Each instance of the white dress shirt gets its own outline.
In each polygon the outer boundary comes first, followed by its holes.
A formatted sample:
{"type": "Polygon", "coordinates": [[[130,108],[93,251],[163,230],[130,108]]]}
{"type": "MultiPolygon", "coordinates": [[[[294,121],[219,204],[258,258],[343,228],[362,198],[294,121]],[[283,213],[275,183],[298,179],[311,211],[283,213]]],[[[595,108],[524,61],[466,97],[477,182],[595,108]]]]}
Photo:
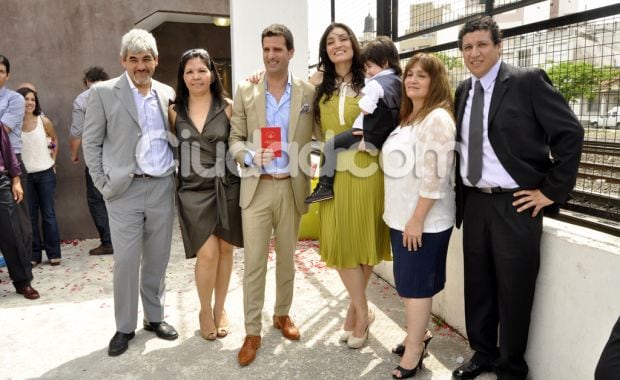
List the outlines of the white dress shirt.
{"type": "Polygon", "coordinates": [[[481,78],[471,77],[472,84],[467,99],[462,121],[461,130],[461,140],[459,148],[460,160],[460,172],[464,185],[469,186],[482,187],[500,187],[506,189],[511,189],[520,187],[505,169],[499,160],[491,145],[488,135],[488,119],[491,100],[500,65],[502,61],[498,61],[485,76],[481,78]],[[472,103],[473,99],[475,80],[480,80],[484,93],[483,130],[482,151],[482,176],[477,184],[471,184],[467,178],[468,152],[469,127],[472,103]]]}
{"type": "Polygon", "coordinates": [[[389,136],[383,146],[381,156],[384,173],[385,201],[383,219],[390,228],[402,231],[414,212],[420,197],[436,199],[435,203],[425,218],[423,232],[430,233],[445,231],[454,224],[455,216],[454,170],[455,124],[452,117],[445,109],[438,108],[430,112],[420,123],[397,127],[389,136]]]}

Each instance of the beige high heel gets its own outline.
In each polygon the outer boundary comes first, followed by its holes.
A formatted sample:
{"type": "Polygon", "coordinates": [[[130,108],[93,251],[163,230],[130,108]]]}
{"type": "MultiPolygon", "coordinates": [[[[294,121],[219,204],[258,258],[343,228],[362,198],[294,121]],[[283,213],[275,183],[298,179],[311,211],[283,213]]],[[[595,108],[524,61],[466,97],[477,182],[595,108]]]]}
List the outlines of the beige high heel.
{"type": "Polygon", "coordinates": [[[217,330],[217,337],[221,337],[220,338],[224,337],[228,335],[230,331],[229,328],[229,320],[228,320],[226,311],[224,310],[220,319],[220,325],[216,326],[217,330]]]}
{"type": "Polygon", "coordinates": [[[352,333],[349,337],[347,341],[347,346],[350,348],[354,349],[358,349],[364,346],[368,338],[369,327],[368,325],[362,337],[355,337],[352,333]]]}
{"type": "Polygon", "coordinates": [[[215,340],[217,336],[217,329],[214,329],[210,331],[206,328],[206,324],[203,320],[203,312],[201,311],[200,310],[199,315],[200,335],[205,339],[211,341],[215,340]]]}
{"type": "Polygon", "coordinates": [[[353,331],[354,330],[343,330],[340,335],[340,336],[339,340],[342,342],[347,342],[350,336],[352,335],[353,331]]]}
{"type": "MultiPolygon", "coordinates": [[[[339,341],[343,342],[348,342],[349,337],[353,335],[353,330],[343,330],[340,335],[339,341]]],[[[373,311],[369,308],[368,316],[368,320],[369,326],[373,323],[375,319],[375,315],[373,311]]]]}
{"type": "Polygon", "coordinates": [[[368,315],[368,324],[365,332],[362,337],[355,337],[352,331],[347,341],[347,347],[354,349],[358,349],[364,346],[368,338],[369,331],[370,325],[374,322],[375,318],[374,312],[369,308],[368,315]]]}

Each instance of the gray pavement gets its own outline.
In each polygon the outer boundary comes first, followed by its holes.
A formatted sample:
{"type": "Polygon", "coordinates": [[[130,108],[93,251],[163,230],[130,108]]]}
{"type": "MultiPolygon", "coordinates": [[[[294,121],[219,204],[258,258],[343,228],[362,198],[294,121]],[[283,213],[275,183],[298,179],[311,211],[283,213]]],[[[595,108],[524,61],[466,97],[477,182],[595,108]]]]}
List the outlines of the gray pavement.
{"type": "MultiPolygon", "coordinates": [[[[88,240],[62,245],[62,265],[53,268],[46,262],[34,269],[33,285],[41,294],[40,300],[30,301],[15,293],[5,268],[0,268],[0,318],[3,334],[0,350],[0,379],[285,379],[388,379],[399,358],[390,352],[390,347],[404,337],[404,309],[394,289],[380,278],[373,275],[368,292],[370,304],[376,315],[367,345],[359,350],[351,350],[337,340],[347,304],[346,292],[335,271],[324,266],[317,253],[317,241],[300,242],[296,256],[296,288],[291,316],[301,330],[302,337],[299,342],[288,341],[270,324],[274,299],[274,263],[272,254],[268,267],[267,289],[263,317],[262,346],[254,363],[242,369],[237,363],[236,356],[244,338],[242,295],[243,253],[241,249],[236,250],[234,268],[226,307],[231,324],[231,335],[213,342],[202,339],[198,331],[199,304],[194,285],[193,272],[194,260],[185,260],[180,234],[176,227],[167,279],[166,320],[178,330],[180,337],[174,341],[164,341],[139,327],[126,353],[116,358],[107,357],[107,345],[115,330],[112,293],[112,256],[91,257],[87,251],[98,245],[98,240],[88,240]]],[[[429,346],[430,356],[424,360],[425,367],[415,379],[450,379],[452,370],[471,355],[465,340],[446,326],[431,324],[434,338],[429,346]]],[[[495,379],[490,373],[480,380],[495,379]]]]}

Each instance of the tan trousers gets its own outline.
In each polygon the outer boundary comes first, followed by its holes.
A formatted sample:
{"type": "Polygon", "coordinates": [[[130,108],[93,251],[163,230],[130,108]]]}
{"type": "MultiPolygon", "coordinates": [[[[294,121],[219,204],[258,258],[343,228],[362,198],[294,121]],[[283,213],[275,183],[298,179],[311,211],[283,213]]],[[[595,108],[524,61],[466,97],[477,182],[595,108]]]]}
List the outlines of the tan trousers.
{"type": "Polygon", "coordinates": [[[260,179],[252,201],[248,207],[242,210],[242,222],[244,237],[244,272],[243,285],[245,324],[246,335],[261,335],[261,316],[264,303],[265,286],[270,239],[272,235],[272,230],[275,238],[276,262],[276,299],[274,307],[274,315],[288,315],[292,303],[295,271],[294,257],[300,220],[300,215],[295,206],[292,188],[290,179],[276,181],[276,180],[260,179]]]}

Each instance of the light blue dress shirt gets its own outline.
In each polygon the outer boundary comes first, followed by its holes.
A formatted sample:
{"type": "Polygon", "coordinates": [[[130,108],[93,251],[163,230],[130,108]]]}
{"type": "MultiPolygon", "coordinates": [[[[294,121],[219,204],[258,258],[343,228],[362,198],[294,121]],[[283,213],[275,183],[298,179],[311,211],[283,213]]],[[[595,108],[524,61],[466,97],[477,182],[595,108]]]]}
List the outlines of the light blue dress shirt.
{"type": "Polygon", "coordinates": [[[276,157],[269,165],[265,166],[263,171],[268,174],[287,174],[290,172],[289,168],[288,141],[288,136],[291,102],[291,75],[289,74],[286,89],[279,102],[276,99],[269,91],[267,80],[265,78],[266,113],[266,117],[267,127],[276,127],[280,128],[281,134],[281,147],[282,153],[281,157],[276,157]]]}
{"type": "Polygon", "coordinates": [[[21,137],[23,121],[25,112],[25,101],[22,95],[3,86],[0,90],[0,122],[10,130],[9,135],[10,142],[13,149],[16,154],[20,154],[22,145],[21,137]]]}
{"type": "MultiPolygon", "coordinates": [[[[285,91],[279,102],[276,99],[269,91],[267,79],[264,80],[265,89],[266,119],[267,127],[275,127],[280,128],[281,134],[281,147],[282,153],[281,157],[275,157],[270,164],[264,166],[261,173],[275,175],[287,174],[291,171],[289,170],[288,139],[288,134],[291,104],[291,93],[292,89],[291,80],[291,74],[289,73],[285,91]]],[[[247,152],[245,159],[246,166],[254,166],[253,159],[255,152],[247,152]]]]}
{"type": "Polygon", "coordinates": [[[159,101],[156,92],[151,88],[150,92],[145,96],[141,95],[129,77],[126,73],[133,95],[139,118],[139,123],[142,130],[142,135],[136,148],[136,160],[138,164],[136,174],[146,174],[157,177],[162,176],[166,173],[174,166],[173,155],[170,147],[162,111],[159,106],[159,101]]]}
{"type": "Polygon", "coordinates": [[[86,108],[87,102],[88,104],[89,88],[78,95],[75,99],[73,104],[72,117],[72,121],[70,131],[70,136],[77,138],[81,138],[83,131],[85,118],[86,108]]]}

